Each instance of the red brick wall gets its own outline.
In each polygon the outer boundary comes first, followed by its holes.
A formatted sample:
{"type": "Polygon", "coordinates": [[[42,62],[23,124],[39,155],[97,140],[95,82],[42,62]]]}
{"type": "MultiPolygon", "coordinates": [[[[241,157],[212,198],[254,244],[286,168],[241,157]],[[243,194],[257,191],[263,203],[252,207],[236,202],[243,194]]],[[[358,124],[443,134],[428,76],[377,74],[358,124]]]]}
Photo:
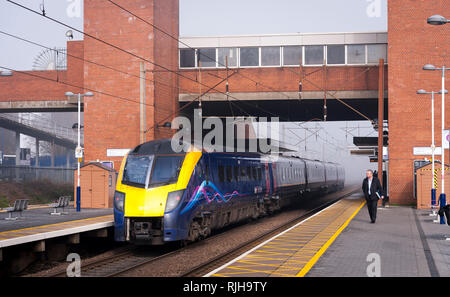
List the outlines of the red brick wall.
{"type": "MultiPolygon", "coordinates": [[[[85,87],[122,97],[127,99],[119,99],[109,96],[98,94],[91,98],[87,98],[84,111],[85,127],[85,161],[97,160],[116,160],[115,168],[118,168],[121,158],[107,158],[106,153],[107,148],[131,148],[139,144],[139,79],[97,66],[85,63],[84,72],[84,79],[85,87]]],[[[106,1],[86,0],[84,6],[84,31],[88,33],[146,59],[168,67],[176,65],[177,58],[173,53],[177,49],[177,44],[162,39],[152,27],[106,1]],[[168,52],[159,53],[164,50],[168,52]]],[[[127,1],[122,0],[117,3],[151,23],[166,30],[171,34],[178,36],[178,0],[150,0],[127,1]]],[[[137,58],[85,36],[84,45],[84,58],[114,67],[126,72],[139,75],[141,61],[137,58]]],[[[161,109],[167,109],[168,114],[176,103],[176,97],[164,93],[157,84],[146,80],[146,115],[147,127],[153,126],[154,120],[152,106],[154,101],[162,102],[161,109]]],[[[160,69],[150,63],[146,63],[146,79],[151,80],[163,80],[167,84],[177,86],[174,76],[162,74],[166,77],[158,78],[159,74],[154,75],[152,71],[160,69]]],[[[154,113],[160,114],[159,103],[154,113]]],[[[152,139],[152,134],[147,140],[152,139]]]]}
{"type": "MultiPolygon", "coordinates": [[[[68,52],[67,61],[67,82],[73,85],[83,87],[84,85],[84,43],[81,39],[81,41],[71,41],[67,42],[67,54],[68,52]]],[[[67,91],[71,91],[75,94],[76,93],[83,92],[83,89],[67,87],[65,88],[69,90],[67,91]]]]}
{"type": "MultiPolygon", "coordinates": [[[[238,71],[243,75],[236,74],[229,78],[229,92],[251,92],[298,91],[298,87],[300,75],[300,68],[243,68],[238,71]],[[252,79],[252,80],[246,79],[242,75],[252,79]],[[261,83],[257,84],[251,80],[261,83]]],[[[328,66],[326,69],[327,84],[326,86],[327,90],[378,90],[378,66],[328,66]]],[[[305,79],[302,80],[303,91],[314,91],[321,90],[324,85],[324,74],[323,67],[304,67],[305,79]]],[[[226,70],[208,70],[202,69],[201,78],[204,85],[212,86],[226,77],[226,70]]],[[[199,84],[185,78],[180,78],[180,93],[199,93],[199,84]]],[[[199,70],[180,70],[183,75],[198,81],[199,77],[199,70]]],[[[225,92],[225,82],[216,89],[225,92]]],[[[387,66],[385,72],[385,89],[387,89],[387,66]]],[[[206,91],[208,87],[202,86],[202,92],[206,91]]],[[[230,68],[229,75],[235,70],[230,68]]]]}
{"type": "MultiPolygon", "coordinates": [[[[17,101],[37,101],[66,100],[65,91],[79,92],[79,88],[75,88],[53,81],[57,80],[79,86],[83,86],[83,61],[68,57],[67,60],[67,71],[24,71],[28,74],[36,75],[32,76],[19,72],[14,72],[12,76],[0,77],[0,102],[17,101]],[[44,79],[35,76],[40,76],[48,79],[44,79]]],[[[83,57],[83,41],[72,41],[67,43],[67,50],[71,55],[83,57]]]]}
{"type": "MultiPolygon", "coordinates": [[[[431,108],[429,95],[416,95],[417,89],[440,90],[441,86],[440,72],[436,71],[422,71],[422,66],[426,64],[433,64],[439,67],[445,64],[448,68],[450,64],[450,25],[434,26],[426,24],[426,18],[437,13],[450,18],[450,2],[446,0],[396,0],[388,2],[388,50],[389,68],[388,72],[389,86],[389,173],[390,197],[392,203],[415,203],[413,196],[413,159],[422,159],[426,156],[413,156],[413,146],[431,146],[431,108]]],[[[435,101],[435,117],[436,145],[441,146],[440,134],[441,120],[441,96],[436,96],[435,101]]],[[[450,102],[446,100],[446,126],[450,127],[450,102]]],[[[448,84],[450,73],[447,73],[446,84],[448,84]]],[[[448,164],[448,150],[445,159],[448,164]]]]}
{"type": "MultiPolygon", "coordinates": [[[[161,127],[157,127],[157,123],[162,124],[168,121],[170,122],[175,115],[178,108],[178,75],[175,73],[178,72],[178,42],[163,32],[155,30],[154,57],[157,62],[174,72],[169,72],[157,67],[155,69],[154,78],[157,83],[154,85],[155,110],[153,128],[147,124],[149,132],[147,136],[151,139],[169,138],[172,134],[172,129],[161,127]]],[[[160,29],[171,34],[172,36],[179,37],[179,5],[178,1],[159,1],[155,2],[154,17],[157,24],[160,29]]]]}
{"type": "MultiPolygon", "coordinates": [[[[29,73],[33,75],[37,75],[49,79],[48,81],[41,78],[34,77],[20,72],[14,72],[12,76],[0,77],[0,101],[4,102],[13,101],[30,101],[61,100],[65,100],[64,94],[67,90],[66,86],[50,81],[58,79],[56,71],[25,71],[25,73],[29,73]]],[[[60,80],[65,81],[67,80],[67,71],[59,71],[58,75],[60,80]]]]}

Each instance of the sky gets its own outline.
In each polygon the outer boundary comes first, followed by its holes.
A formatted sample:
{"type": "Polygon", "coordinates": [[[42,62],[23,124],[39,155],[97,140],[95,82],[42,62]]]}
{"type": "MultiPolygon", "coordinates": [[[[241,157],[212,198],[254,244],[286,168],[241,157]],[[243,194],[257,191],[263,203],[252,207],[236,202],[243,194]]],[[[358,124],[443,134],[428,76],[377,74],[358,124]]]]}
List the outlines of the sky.
{"type": "MultiPolygon", "coordinates": [[[[180,36],[202,36],[264,34],[334,32],[362,32],[387,31],[387,0],[226,0],[180,0],[180,36]]],[[[50,47],[65,47],[67,39],[65,35],[67,28],[16,6],[6,1],[0,1],[0,31],[16,35],[50,47]]],[[[83,0],[13,0],[34,10],[40,10],[43,2],[46,14],[78,29],[83,30],[83,0]]],[[[37,56],[43,49],[6,36],[0,33],[0,65],[19,70],[30,70],[37,56]]],[[[322,141],[310,137],[307,142],[307,157],[320,159],[324,156],[329,161],[341,161],[349,165],[347,173],[356,178],[363,175],[365,171],[360,172],[361,168],[374,168],[374,164],[370,164],[367,157],[353,157],[346,151],[339,153],[333,145],[324,146],[322,141]]],[[[351,136],[342,129],[346,126],[361,126],[351,133],[374,134],[368,122],[333,123],[321,123],[322,131],[321,137],[330,137],[329,141],[342,148],[351,145],[351,136]]],[[[74,32],[74,40],[84,39],[81,34],[74,32]]],[[[75,115],[67,117],[57,116],[73,122],[75,115]]],[[[127,3],[123,0],[117,1],[121,3],[127,3]]]]}
{"type": "MultiPolygon", "coordinates": [[[[268,34],[330,32],[354,32],[387,31],[387,0],[226,0],[180,0],[180,36],[205,36],[247,34],[268,34]]],[[[23,9],[4,0],[0,2],[0,30],[9,33],[19,36],[50,47],[65,47],[67,39],[65,35],[67,28],[23,9]]],[[[13,0],[34,10],[40,10],[43,2],[46,15],[83,31],[83,0],[13,0]]],[[[34,45],[30,45],[6,36],[0,33],[0,65],[19,70],[30,70],[36,57],[43,49],[34,45]]],[[[74,40],[84,39],[80,33],[74,32],[74,40]]],[[[124,0],[120,0],[119,3],[127,3],[124,0]]]]}

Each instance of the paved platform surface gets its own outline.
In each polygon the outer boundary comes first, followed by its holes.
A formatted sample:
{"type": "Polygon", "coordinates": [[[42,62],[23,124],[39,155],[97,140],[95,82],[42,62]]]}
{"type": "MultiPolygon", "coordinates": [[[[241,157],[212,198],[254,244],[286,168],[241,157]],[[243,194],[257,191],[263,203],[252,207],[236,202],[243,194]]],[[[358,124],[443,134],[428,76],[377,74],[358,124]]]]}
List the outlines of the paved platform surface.
{"type": "Polygon", "coordinates": [[[69,213],[65,215],[49,215],[54,210],[51,208],[38,208],[23,211],[22,218],[15,220],[4,220],[8,215],[5,213],[0,213],[0,248],[40,240],[79,233],[109,227],[113,225],[113,209],[83,209],[78,213],[72,206],[64,210],[69,213]]]}
{"type": "MultiPolygon", "coordinates": [[[[33,227],[38,226],[58,223],[89,218],[108,215],[113,215],[113,209],[82,209],[78,213],[74,207],[69,207],[64,210],[69,213],[66,215],[50,215],[51,212],[53,212],[53,208],[38,208],[26,210],[22,213],[23,218],[15,220],[9,221],[4,219],[9,215],[6,213],[0,213],[0,232],[18,229],[33,227]]],[[[13,216],[17,216],[14,213],[13,216]]]]}
{"type": "Polygon", "coordinates": [[[379,208],[377,214],[377,221],[374,225],[370,223],[366,205],[355,217],[348,226],[320,258],[307,274],[306,277],[325,276],[348,276],[363,277],[373,273],[376,254],[379,255],[379,276],[386,277],[404,276],[409,277],[420,276],[450,276],[450,241],[445,241],[445,235],[450,236],[450,226],[433,223],[433,217],[429,216],[430,211],[418,210],[412,207],[400,207],[379,208]]]}
{"type": "Polygon", "coordinates": [[[320,256],[346,226],[365,203],[360,193],[345,198],[307,219],[263,243],[232,261],[208,274],[208,276],[229,277],[263,277],[272,276],[276,277],[285,276],[301,276],[307,272],[314,264],[320,256]]]}

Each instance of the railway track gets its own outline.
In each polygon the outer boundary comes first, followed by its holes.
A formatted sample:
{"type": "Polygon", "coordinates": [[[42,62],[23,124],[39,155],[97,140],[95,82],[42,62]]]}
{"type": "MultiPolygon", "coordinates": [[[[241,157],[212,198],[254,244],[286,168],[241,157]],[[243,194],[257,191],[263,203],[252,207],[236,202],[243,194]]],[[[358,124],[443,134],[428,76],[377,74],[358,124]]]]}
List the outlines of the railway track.
{"type": "MultiPolygon", "coordinates": [[[[112,277],[129,270],[157,259],[160,257],[170,254],[172,252],[159,252],[155,251],[147,252],[139,251],[136,247],[132,246],[118,249],[107,254],[109,255],[93,260],[82,260],[81,267],[81,277],[112,277]]],[[[45,276],[49,277],[66,277],[67,275],[66,268],[57,270],[45,276]]]]}
{"type": "MultiPolygon", "coordinates": [[[[227,233],[225,228],[224,231],[200,241],[181,248],[172,247],[168,248],[164,247],[165,251],[149,251],[147,250],[143,251],[134,246],[130,246],[112,251],[110,255],[93,260],[82,261],[81,266],[81,277],[113,277],[118,276],[150,263],[186,250],[187,249],[193,249],[199,244],[203,244],[208,241],[219,238],[227,233]]],[[[206,262],[199,265],[183,273],[179,276],[186,277],[200,277],[235,258],[241,254],[273,236],[283,231],[343,198],[349,196],[359,190],[355,189],[348,192],[343,193],[336,198],[329,201],[311,210],[306,213],[262,234],[262,235],[247,241],[234,248],[223,253],[206,262]]],[[[45,276],[52,277],[67,277],[66,269],[62,269],[45,276]]]]}
{"type": "MultiPolygon", "coordinates": [[[[226,228],[223,232],[211,236],[201,241],[193,243],[187,246],[181,248],[177,248],[173,246],[169,247],[162,247],[167,251],[145,251],[139,250],[139,247],[131,246],[121,248],[111,252],[107,256],[98,258],[100,259],[82,261],[81,266],[81,277],[111,277],[118,276],[124,273],[149,263],[188,249],[193,249],[199,244],[204,243],[210,240],[215,239],[225,234],[226,228]]],[[[66,268],[47,274],[46,277],[66,277],[67,273],[66,268]]]]}

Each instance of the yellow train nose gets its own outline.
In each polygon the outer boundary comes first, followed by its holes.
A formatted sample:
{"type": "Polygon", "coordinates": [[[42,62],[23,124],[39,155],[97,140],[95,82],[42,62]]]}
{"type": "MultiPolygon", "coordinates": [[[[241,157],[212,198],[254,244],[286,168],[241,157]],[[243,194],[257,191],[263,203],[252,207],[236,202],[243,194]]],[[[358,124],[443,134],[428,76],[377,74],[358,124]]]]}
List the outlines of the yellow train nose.
{"type": "Polygon", "coordinates": [[[126,193],[125,204],[125,217],[158,217],[164,215],[165,207],[168,193],[174,190],[176,185],[174,184],[160,187],[151,188],[147,190],[131,187],[127,187],[126,193]]]}

